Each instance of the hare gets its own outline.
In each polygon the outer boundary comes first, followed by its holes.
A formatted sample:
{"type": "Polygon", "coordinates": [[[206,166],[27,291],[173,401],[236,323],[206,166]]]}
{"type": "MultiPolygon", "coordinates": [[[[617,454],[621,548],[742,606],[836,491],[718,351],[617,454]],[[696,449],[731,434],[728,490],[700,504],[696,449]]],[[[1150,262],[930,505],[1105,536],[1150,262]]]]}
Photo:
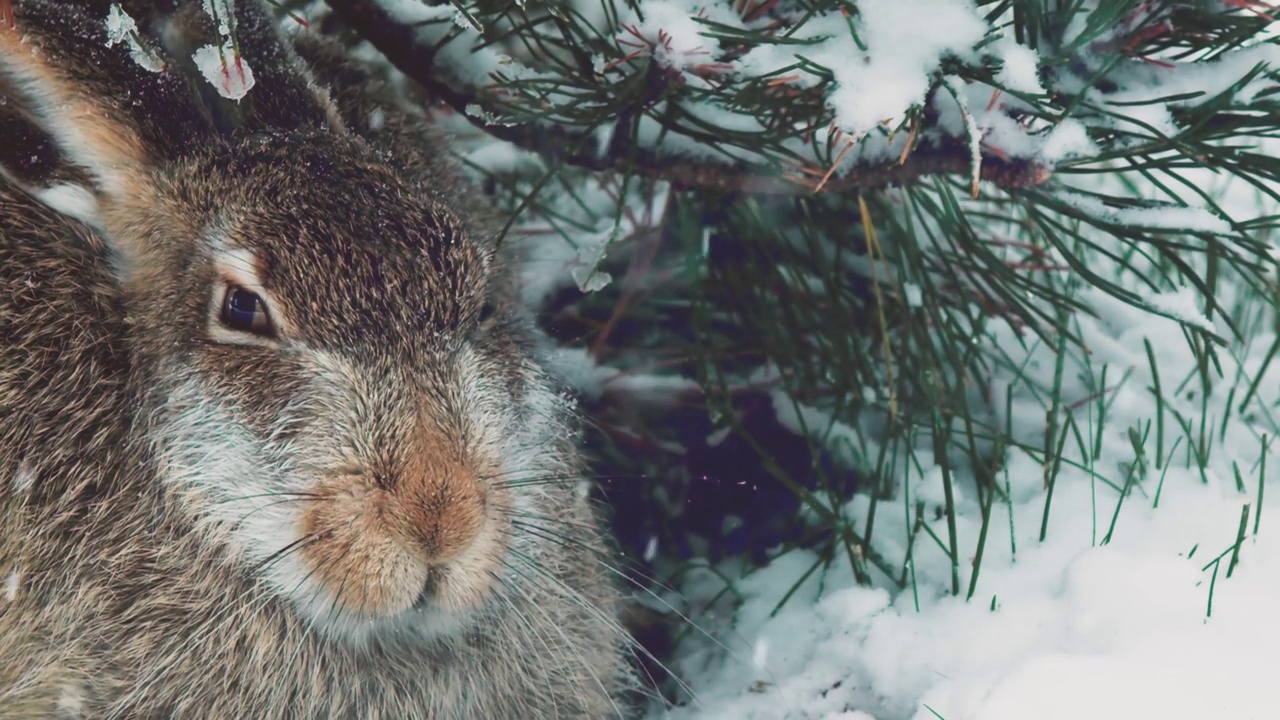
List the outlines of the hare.
{"type": "Polygon", "coordinates": [[[128,41],[108,45],[106,3],[13,0],[13,28],[0,24],[0,580],[0,717],[185,718],[602,718],[628,714],[622,698],[635,687],[616,613],[615,573],[577,452],[573,408],[540,365],[540,340],[518,298],[517,277],[477,208],[481,206],[417,116],[380,99],[372,76],[316,40],[286,41],[265,8],[240,0],[230,21],[256,83],[240,104],[221,98],[184,58],[202,27],[198,3],[134,3],[139,29],[128,41]]]}

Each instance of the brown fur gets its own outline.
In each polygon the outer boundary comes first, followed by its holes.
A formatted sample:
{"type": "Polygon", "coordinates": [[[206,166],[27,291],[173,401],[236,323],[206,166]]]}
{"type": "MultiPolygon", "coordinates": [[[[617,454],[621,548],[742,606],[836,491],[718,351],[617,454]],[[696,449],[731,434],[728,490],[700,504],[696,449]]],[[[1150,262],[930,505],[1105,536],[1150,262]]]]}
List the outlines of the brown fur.
{"type": "Polygon", "coordinates": [[[599,718],[619,715],[629,679],[605,544],[581,486],[571,421],[538,366],[538,342],[515,299],[515,279],[485,233],[474,196],[442,157],[435,137],[410,113],[387,103],[366,72],[315,40],[299,41],[317,88],[276,38],[269,17],[247,0],[238,3],[242,45],[260,80],[252,107],[220,108],[179,71],[155,75],[133,65],[124,47],[104,48],[100,17],[65,3],[15,1],[17,32],[0,31],[0,125],[45,133],[75,170],[48,171],[47,163],[22,165],[23,148],[0,148],[0,189],[0,580],[13,574],[17,593],[0,595],[0,717],[599,718]],[[242,336],[218,324],[222,287],[260,280],[278,336],[242,336]],[[94,230],[54,211],[24,192],[67,178],[91,179],[98,209],[94,230]],[[380,129],[367,122],[375,108],[388,119],[380,129]]]}

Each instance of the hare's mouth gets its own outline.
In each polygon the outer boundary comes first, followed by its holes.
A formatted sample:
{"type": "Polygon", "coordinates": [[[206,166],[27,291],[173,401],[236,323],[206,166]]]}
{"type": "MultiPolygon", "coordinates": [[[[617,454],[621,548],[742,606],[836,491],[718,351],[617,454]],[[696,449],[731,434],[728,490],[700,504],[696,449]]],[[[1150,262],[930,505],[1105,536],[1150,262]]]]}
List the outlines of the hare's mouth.
{"type": "Polygon", "coordinates": [[[330,478],[314,487],[315,501],[307,503],[295,521],[293,536],[304,539],[298,554],[298,569],[305,579],[284,591],[311,624],[325,631],[347,636],[410,632],[411,636],[450,634],[466,627],[468,620],[491,600],[507,550],[505,538],[510,534],[494,497],[474,496],[471,505],[461,505],[456,493],[447,496],[417,495],[364,482],[364,474],[330,478]]]}
{"type": "Polygon", "coordinates": [[[436,597],[438,586],[438,579],[434,577],[434,573],[430,573],[417,597],[413,602],[412,609],[419,612],[431,609],[436,597]]]}
{"type": "Polygon", "coordinates": [[[325,636],[357,643],[376,639],[397,642],[452,637],[468,630],[494,596],[495,567],[501,564],[497,549],[483,535],[457,558],[441,565],[426,565],[401,548],[383,546],[381,557],[362,557],[350,547],[327,558],[305,558],[298,570],[309,578],[305,582],[293,585],[285,596],[309,625],[325,636]]]}

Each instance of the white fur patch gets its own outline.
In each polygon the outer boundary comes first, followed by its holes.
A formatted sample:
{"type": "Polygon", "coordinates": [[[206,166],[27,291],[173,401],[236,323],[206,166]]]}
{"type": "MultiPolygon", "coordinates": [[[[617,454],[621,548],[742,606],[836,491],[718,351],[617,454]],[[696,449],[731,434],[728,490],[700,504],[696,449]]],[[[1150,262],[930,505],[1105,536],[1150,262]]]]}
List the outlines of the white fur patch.
{"type": "Polygon", "coordinates": [[[35,470],[28,464],[24,462],[19,464],[18,468],[11,480],[11,485],[14,490],[19,493],[24,493],[30,490],[35,480],[35,470]]]}
{"type": "Polygon", "coordinates": [[[77,683],[70,683],[62,686],[56,705],[59,718],[79,718],[83,716],[85,696],[83,688],[77,683]]]}
{"type": "Polygon", "coordinates": [[[11,601],[15,600],[20,589],[21,581],[21,575],[19,571],[15,570],[8,573],[5,580],[3,594],[6,601],[11,601]]]}
{"type": "Polygon", "coordinates": [[[96,198],[91,191],[84,187],[72,184],[57,184],[47,188],[31,190],[35,198],[57,212],[94,227],[100,226],[99,210],[96,198]]]}
{"type": "Polygon", "coordinates": [[[110,47],[123,42],[127,44],[131,57],[138,65],[151,72],[162,72],[167,68],[164,60],[152,50],[141,43],[138,35],[136,21],[117,3],[113,3],[110,7],[105,23],[108,35],[106,45],[110,47]]]}
{"type": "MultiPolygon", "coordinates": [[[[358,644],[379,638],[422,639],[461,631],[464,619],[444,612],[415,612],[373,623],[344,611],[295,549],[302,539],[298,521],[306,501],[288,493],[307,493],[318,479],[315,469],[349,464],[353,453],[345,438],[329,429],[306,429],[284,451],[265,442],[196,379],[188,379],[169,394],[168,406],[179,410],[164,422],[159,446],[162,482],[176,489],[210,540],[226,545],[249,567],[259,567],[258,574],[279,596],[291,602],[318,631],[358,644]]],[[[342,388],[351,386],[356,370],[340,358],[323,352],[311,356],[318,375],[308,394],[330,413],[344,419],[357,417],[349,403],[358,399],[342,388]]]]}
{"type": "MultiPolygon", "coordinates": [[[[538,464],[542,449],[532,445],[516,425],[511,409],[492,401],[485,402],[496,394],[491,386],[492,380],[479,372],[481,361],[471,347],[464,347],[458,365],[462,388],[459,396],[470,399],[469,406],[471,426],[481,435],[478,439],[482,452],[500,461],[500,474],[496,482],[509,482],[513,487],[511,503],[515,511],[527,514],[536,511],[537,503],[532,502],[533,498],[546,494],[547,485],[537,482],[537,476],[544,473],[538,464]]],[[[538,414],[540,423],[553,416],[538,414]]]]}
{"type": "Polygon", "coordinates": [[[198,380],[188,379],[169,395],[168,406],[180,409],[165,423],[160,448],[162,481],[176,486],[198,516],[202,527],[252,561],[264,560],[276,548],[284,547],[294,539],[293,527],[297,511],[284,492],[307,491],[305,487],[289,487],[283,470],[269,462],[267,450],[252,432],[214,397],[198,380]]]}
{"type": "Polygon", "coordinates": [[[260,295],[266,300],[266,291],[258,275],[258,259],[250,249],[232,246],[220,232],[211,236],[209,244],[212,250],[212,260],[224,278],[228,281],[260,295]]]}

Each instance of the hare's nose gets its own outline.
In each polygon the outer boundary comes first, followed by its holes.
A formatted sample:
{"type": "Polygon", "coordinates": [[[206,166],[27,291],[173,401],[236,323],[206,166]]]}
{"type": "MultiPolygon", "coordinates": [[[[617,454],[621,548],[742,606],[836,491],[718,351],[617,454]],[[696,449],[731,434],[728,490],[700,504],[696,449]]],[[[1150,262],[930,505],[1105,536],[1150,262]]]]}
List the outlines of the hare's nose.
{"type": "Polygon", "coordinates": [[[390,492],[392,499],[388,520],[391,530],[399,542],[430,565],[443,565],[470,546],[480,532],[484,522],[485,502],[483,489],[476,475],[462,464],[450,463],[425,467],[415,472],[403,472],[390,492]]]}

